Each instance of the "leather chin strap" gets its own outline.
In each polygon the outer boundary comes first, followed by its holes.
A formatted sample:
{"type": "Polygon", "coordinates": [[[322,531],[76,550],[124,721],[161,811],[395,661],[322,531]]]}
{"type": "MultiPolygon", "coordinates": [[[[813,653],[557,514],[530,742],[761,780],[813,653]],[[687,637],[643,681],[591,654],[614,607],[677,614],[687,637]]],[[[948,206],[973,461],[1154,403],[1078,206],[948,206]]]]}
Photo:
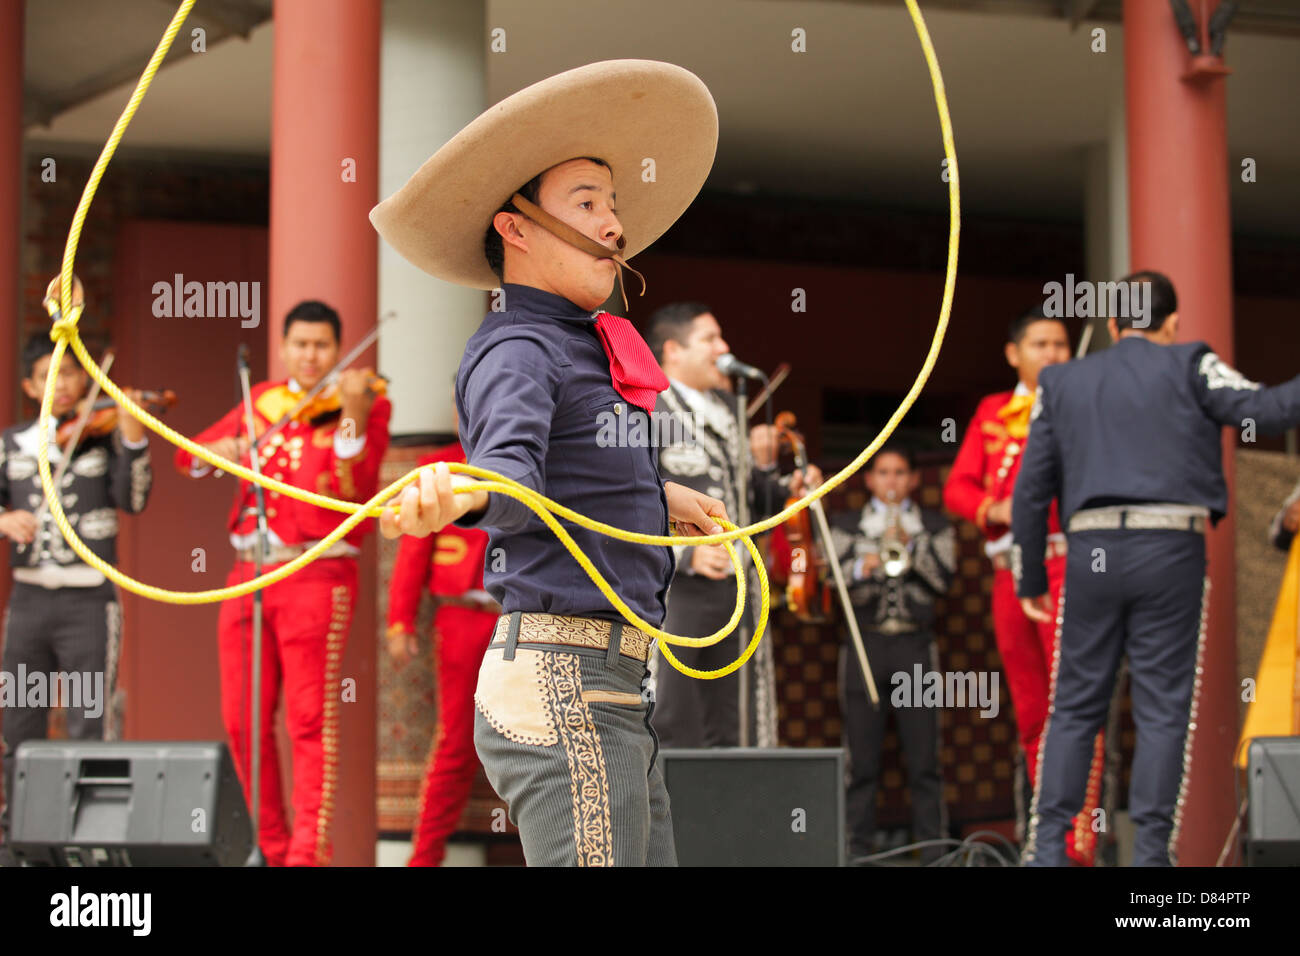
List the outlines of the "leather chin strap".
{"type": "MultiPolygon", "coordinates": [[[[511,198],[511,202],[528,218],[559,239],[596,258],[612,259],[620,268],[633,273],[642,282],[640,295],[644,295],[646,283],[643,275],[629,265],[622,257],[621,251],[625,246],[625,239],[621,235],[617,242],[618,249],[613,250],[583,234],[545,211],[516,192],[511,198]]],[[[625,286],[620,276],[619,288],[622,295],[625,312],[628,308],[625,286]]]]}

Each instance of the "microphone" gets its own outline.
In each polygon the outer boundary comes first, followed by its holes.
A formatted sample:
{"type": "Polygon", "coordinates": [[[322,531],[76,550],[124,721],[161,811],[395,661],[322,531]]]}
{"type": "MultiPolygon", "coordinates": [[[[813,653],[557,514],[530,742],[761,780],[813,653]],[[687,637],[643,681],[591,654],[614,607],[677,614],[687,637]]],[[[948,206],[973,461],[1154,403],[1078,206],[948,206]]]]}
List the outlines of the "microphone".
{"type": "Polygon", "coordinates": [[[247,369],[249,365],[248,359],[249,347],[246,343],[242,343],[238,346],[237,355],[237,362],[240,369],[243,370],[247,369]]]}
{"type": "Polygon", "coordinates": [[[769,377],[757,368],[739,361],[732,353],[725,353],[716,359],[716,366],[723,374],[748,378],[766,382],[769,377]]]}

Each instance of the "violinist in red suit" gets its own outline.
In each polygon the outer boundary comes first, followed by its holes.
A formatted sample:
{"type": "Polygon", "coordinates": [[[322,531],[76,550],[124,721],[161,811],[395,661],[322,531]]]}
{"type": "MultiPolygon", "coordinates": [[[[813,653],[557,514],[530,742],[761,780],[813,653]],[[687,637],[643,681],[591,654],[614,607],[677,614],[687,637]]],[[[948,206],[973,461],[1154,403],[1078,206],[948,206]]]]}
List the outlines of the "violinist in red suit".
{"type": "MultiPolygon", "coordinates": [[[[357,585],[357,555],[371,524],[367,519],[307,568],[263,590],[263,636],[260,845],[269,865],[327,865],[331,855],[330,828],[337,784],[341,662],[357,585]],[[282,689],[293,762],[292,833],[286,825],[273,720],[282,689]]],[[[378,491],[379,466],[389,443],[390,401],[375,393],[375,375],[370,369],[342,370],[338,380],[258,448],[261,472],[299,488],[345,500],[364,502],[378,491]]],[[[251,391],[256,430],[259,435],[288,412],[337,364],[341,324],[337,312],[321,302],[303,301],[285,316],[280,354],[289,379],[256,384],[251,391]]],[[[223,717],[246,795],[250,787],[249,702],[253,597],[224,601],[219,618],[219,651],[223,717]]],[[[264,573],[298,556],[334,529],[343,516],[268,490],[265,494],[269,540],[264,573]]],[[[254,490],[241,480],[229,518],[230,539],[237,557],[226,583],[233,585],[252,579],[258,541],[254,490]]],[[[248,459],[244,405],[240,404],[195,438],[198,443],[232,460],[248,459]]],[[[181,448],[174,461],[183,474],[197,478],[214,473],[210,467],[181,448]]]]}
{"type": "MultiPolygon", "coordinates": [[[[416,622],[421,592],[427,587],[437,602],[432,634],[432,655],[437,687],[437,723],[420,792],[409,866],[438,866],[443,862],[447,837],[455,830],[480,765],[474,746],[474,694],[481,665],[501,609],[484,589],[483,576],[488,539],[485,531],[450,524],[429,537],[402,536],[390,583],[387,637],[390,654],[401,665],[417,653],[416,622]]],[[[441,461],[466,462],[462,446],[458,441],[437,450],[420,462],[420,467],[441,461]]]]}
{"type": "MultiPolygon", "coordinates": [[[[1071,359],[1067,329],[1061,319],[1047,318],[1039,307],[1013,321],[1004,351],[1008,364],[1017,371],[1019,380],[1014,390],[987,395],[980,403],[967,430],[943,492],[946,508],[976,525],[986,538],[985,550],[994,565],[992,613],[997,645],[1008,683],[1030,781],[1036,788],[1041,736],[1048,713],[1056,637],[1056,622],[1037,624],[1021,611],[1011,570],[1012,551],[1010,525],[1013,490],[1029,428],[1039,369],[1071,359]]],[[[1092,812],[1099,804],[1102,764],[1100,735],[1083,811],[1076,818],[1069,855],[1078,862],[1090,865],[1095,861],[1096,841],[1092,812]]],[[[1058,607],[1065,574],[1065,540],[1053,502],[1046,562],[1053,608],[1058,607]]]]}

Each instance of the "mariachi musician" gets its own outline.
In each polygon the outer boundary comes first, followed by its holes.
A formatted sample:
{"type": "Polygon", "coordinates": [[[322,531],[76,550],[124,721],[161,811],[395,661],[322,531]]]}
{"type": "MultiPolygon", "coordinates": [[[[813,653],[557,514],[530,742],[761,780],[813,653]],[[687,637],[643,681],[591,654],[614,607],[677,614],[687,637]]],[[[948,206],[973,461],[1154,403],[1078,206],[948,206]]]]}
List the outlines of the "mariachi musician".
{"type": "MultiPolygon", "coordinates": [[[[371,522],[367,519],[303,570],[263,590],[263,674],[260,728],[261,772],[260,846],[269,865],[327,865],[331,851],[329,834],[336,789],[341,661],[357,586],[357,556],[371,522]],[[293,747],[293,831],[286,828],[273,719],[283,685],[286,720],[293,747]]],[[[286,315],[279,357],[288,371],[288,380],[260,383],[250,390],[258,435],[281,426],[257,445],[261,471],[271,477],[310,492],[362,503],[377,493],[380,464],[389,443],[390,401],[375,392],[379,381],[370,369],[344,370],[304,408],[301,400],[336,369],[342,328],[337,312],[319,301],[303,301],[286,315]]],[[[251,764],[246,683],[251,653],[253,598],[249,596],[223,602],[218,623],[223,717],[246,794],[250,788],[251,764]]],[[[263,570],[271,570],[303,553],[336,527],[341,515],[270,491],[265,494],[268,547],[263,570]]],[[[241,480],[229,519],[230,539],[237,557],[226,583],[236,585],[254,577],[259,533],[252,485],[241,480]]],[[[231,460],[247,459],[245,408],[241,403],[196,437],[196,442],[231,460]]],[[[182,449],[176,452],[176,467],[193,478],[208,475],[213,469],[182,449]]]]}
{"type": "MultiPolygon", "coordinates": [[[[661,476],[723,501],[729,515],[737,515],[741,430],[732,407],[717,394],[729,383],[716,364],[719,357],[730,351],[717,320],[705,304],[687,302],[666,305],[652,314],[647,331],[648,344],[670,382],[655,412],[669,415],[669,424],[658,429],[662,439],[658,461],[661,476]]],[[[739,742],[739,679],[736,672],[717,680],[699,680],[684,675],[657,656],[654,727],[664,747],[736,746],[739,742]]],[[[665,630],[687,636],[707,636],[725,625],[734,609],[736,585],[731,561],[723,546],[675,546],[678,561],[666,603],[665,630]]],[[[781,480],[776,473],[776,443],[765,425],[751,431],[751,452],[754,464],[748,480],[751,514],[756,521],[777,512],[790,494],[801,494],[805,482],[801,472],[781,480]]],[[[751,706],[752,739],[760,746],[777,746],[774,666],[770,641],[763,641],[752,659],[751,706]]],[[[687,666],[713,670],[735,660],[742,651],[740,628],[708,648],[676,648],[673,653],[687,666]]],[[[807,477],[816,485],[822,477],[815,465],[807,467],[807,477]]],[[[748,551],[737,547],[748,566],[748,551]]]]}
{"type": "MultiPolygon", "coordinates": [[[[5,429],[0,436],[0,536],[9,540],[13,585],[5,615],[2,671],[23,699],[0,694],[3,717],[4,810],[0,814],[0,827],[7,845],[16,749],[25,741],[46,738],[51,700],[28,698],[21,674],[65,672],[84,676],[80,700],[65,700],[69,739],[115,739],[120,732],[116,685],[121,649],[121,607],[116,585],[73,553],[52,519],[38,471],[38,420],[30,420],[5,429]]],[[[107,402],[102,415],[91,411],[102,404],[86,397],[87,377],[71,352],[63,353],[51,410],[55,421],[49,422],[49,462],[67,520],[93,554],[114,565],[120,512],[133,516],[144,510],[153,481],[145,426],[107,402]],[[101,420],[93,427],[86,427],[93,417],[101,420]]],[[[24,345],[22,390],[32,401],[41,401],[55,344],[47,334],[36,334],[24,345]]],[[[138,391],[124,390],[137,403],[142,399],[138,391]]],[[[0,844],[0,856],[8,862],[8,847],[0,844]]]]}
{"type": "MultiPolygon", "coordinates": [[[[1039,306],[1012,321],[1004,350],[1006,361],[1018,374],[1015,390],[991,394],[982,399],[967,430],[943,491],[946,508],[976,525],[986,539],[985,550],[994,567],[991,610],[996,642],[1007,678],[1030,786],[1036,786],[1041,737],[1048,714],[1050,682],[1057,630],[1056,623],[1035,623],[1025,615],[1016,596],[1011,567],[1011,522],[1012,493],[1019,470],[1040,368],[1070,360],[1068,331],[1060,318],[1048,318],[1039,306]]],[[[1076,819],[1067,852],[1078,863],[1093,865],[1098,842],[1091,822],[1101,796],[1104,748],[1099,734],[1089,779],[1086,804],[1076,819]]],[[[1052,606],[1057,608],[1065,576],[1066,544],[1054,502],[1050,513],[1046,563],[1052,606]]],[[[1026,801],[1019,777],[1016,788],[1018,829],[1023,829],[1026,801]]]]}

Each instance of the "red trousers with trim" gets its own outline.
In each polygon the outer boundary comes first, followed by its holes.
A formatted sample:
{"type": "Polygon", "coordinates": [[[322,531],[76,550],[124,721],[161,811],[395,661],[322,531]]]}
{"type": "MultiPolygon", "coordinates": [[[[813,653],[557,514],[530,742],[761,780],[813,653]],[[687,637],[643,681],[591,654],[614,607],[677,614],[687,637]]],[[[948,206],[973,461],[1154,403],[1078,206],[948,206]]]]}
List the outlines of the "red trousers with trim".
{"type": "MultiPolygon", "coordinates": [[[[268,865],[328,865],[331,855],[329,831],[336,793],[341,660],[351,619],[358,572],[353,558],[334,558],[315,561],[289,578],[263,589],[261,708],[261,808],[259,816],[259,843],[268,865]],[[274,719],[283,692],[287,730],[292,746],[292,832],[286,824],[274,719]]],[[[251,809],[251,676],[253,604],[252,594],[222,603],[219,619],[219,651],[223,720],[231,743],[235,764],[251,809]]],[[[237,584],[253,578],[253,563],[238,561],[230,573],[227,584],[237,584]]]]}
{"type": "Polygon", "coordinates": [[[437,693],[438,718],[419,798],[419,806],[413,834],[413,850],[407,866],[438,866],[444,861],[446,839],[453,833],[466,804],[479,766],[473,739],[475,706],[473,698],[481,665],[498,618],[497,614],[451,605],[442,605],[436,612],[432,645],[437,693]]]}
{"type": "MultiPolygon", "coordinates": [[[[1050,703],[1051,681],[1057,629],[1055,614],[1050,622],[1035,622],[1025,616],[1015,592],[1014,577],[1009,569],[995,569],[992,596],[992,613],[997,645],[1007,679],[1021,745],[1024,752],[1031,783],[1036,789],[1040,746],[1050,703]]],[[[1072,859],[1089,866],[1095,862],[1096,835],[1092,830],[1092,813],[1099,805],[1104,756],[1104,736],[1098,733],[1084,808],[1075,818],[1072,841],[1067,835],[1067,851],[1072,859]]],[[[1053,610],[1058,609],[1065,576],[1065,558],[1062,554],[1045,562],[1053,610]]]]}

